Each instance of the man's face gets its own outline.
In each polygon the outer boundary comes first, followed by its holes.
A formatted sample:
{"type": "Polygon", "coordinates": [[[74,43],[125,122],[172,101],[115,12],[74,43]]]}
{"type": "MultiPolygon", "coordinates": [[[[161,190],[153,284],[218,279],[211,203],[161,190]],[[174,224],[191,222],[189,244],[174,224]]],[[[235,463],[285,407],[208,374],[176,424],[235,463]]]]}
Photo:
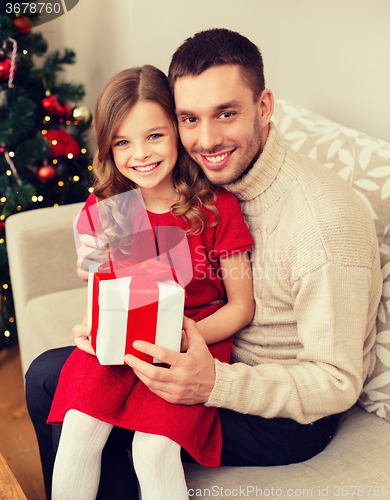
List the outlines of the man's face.
{"type": "Polygon", "coordinates": [[[253,94],[251,89],[243,82],[239,67],[235,65],[224,65],[211,68],[196,76],[187,76],[179,78],[175,83],[174,92],[179,131],[182,142],[187,151],[203,170],[210,181],[215,184],[227,184],[237,179],[244,174],[254,158],[260,153],[264,124],[261,118],[261,97],[257,103],[253,102],[253,94]]]}

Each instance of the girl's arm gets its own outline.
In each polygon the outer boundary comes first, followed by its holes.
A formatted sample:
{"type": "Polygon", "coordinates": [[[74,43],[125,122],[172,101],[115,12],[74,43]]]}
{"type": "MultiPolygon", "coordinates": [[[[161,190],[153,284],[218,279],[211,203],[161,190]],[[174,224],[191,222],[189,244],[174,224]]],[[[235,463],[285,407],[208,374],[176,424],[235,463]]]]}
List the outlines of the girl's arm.
{"type": "Polygon", "coordinates": [[[231,255],[224,259],[220,259],[220,264],[222,276],[227,296],[227,304],[211,315],[197,323],[197,327],[208,345],[221,341],[229,337],[246,325],[252,320],[254,314],[255,304],[253,296],[251,265],[246,251],[231,255]]]}

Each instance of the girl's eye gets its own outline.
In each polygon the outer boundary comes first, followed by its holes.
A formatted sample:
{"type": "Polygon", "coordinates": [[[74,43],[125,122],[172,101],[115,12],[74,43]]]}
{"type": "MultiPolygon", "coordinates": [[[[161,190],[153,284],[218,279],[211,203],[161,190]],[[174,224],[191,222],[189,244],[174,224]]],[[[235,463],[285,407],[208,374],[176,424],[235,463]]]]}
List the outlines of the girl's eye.
{"type": "Polygon", "coordinates": [[[154,140],[158,139],[158,138],[162,137],[162,134],[158,134],[156,133],[151,135],[150,134],[149,139],[154,140]]]}
{"type": "Polygon", "coordinates": [[[126,140],[121,140],[119,141],[114,145],[119,146],[123,146],[128,144],[128,141],[126,140]]]}

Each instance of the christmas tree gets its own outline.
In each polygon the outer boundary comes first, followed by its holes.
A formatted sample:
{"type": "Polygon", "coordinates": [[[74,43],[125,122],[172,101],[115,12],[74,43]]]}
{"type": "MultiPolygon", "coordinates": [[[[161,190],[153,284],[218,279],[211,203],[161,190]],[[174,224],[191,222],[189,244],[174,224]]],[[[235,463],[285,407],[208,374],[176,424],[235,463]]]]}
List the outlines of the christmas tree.
{"type": "Polygon", "coordinates": [[[33,24],[40,24],[39,19],[38,3],[29,1],[21,3],[13,0],[0,0],[0,350],[17,342],[17,336],[5,239],[5,221],[8,216],[21,211],[50,206],[56,206],[85,200],[88,193],[88,175],[91,168],[91,158],[87,145],[91,119],[90,111],[81,104],[85,91],[82,84],[59,81],[58,75],[66,65],[75,63],[75,52],[69,49],[47,53],[47,43],[41,33],[31,31],[33,24]]]}

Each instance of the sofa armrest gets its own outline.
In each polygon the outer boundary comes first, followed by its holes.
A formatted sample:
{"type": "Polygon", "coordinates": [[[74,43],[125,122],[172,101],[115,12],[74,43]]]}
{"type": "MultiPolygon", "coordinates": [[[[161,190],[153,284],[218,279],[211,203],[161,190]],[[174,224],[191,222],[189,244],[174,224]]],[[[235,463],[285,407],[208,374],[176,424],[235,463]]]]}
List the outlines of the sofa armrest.
{"type": "MultiPolygon", "coordinates": [[[[86,283],[78,278],[76,272],[76,261],[77,257],[73,234],[73,221],[82,208],[84,203],[78,203],[57,207],[50,207],[14,214],[6,219],[6,234],[7,248],[19,341],[23,367],[26,370],[32,343],[37,337],[37,333],[32,326],[30,314],[28,307],[31,301],[60,292],[86,287],[86,283]]],[[[56,347],[54,331],[50,346],[42,344],[42,349],[56,347]]],[[[63,303],[63,310],[68,307],[63,303]]],[[[70,324],[69,333],[71,339],[71,328],[70,324]]]]}
{"type": "Polygon", "coordinates": [[[83,282],[76,276],[76,263],[77,257],[73,234],[73,220],[81,210],[83,203],[78,203],[55,208],[51,207],[15,214],[6,219],[6,238],[12,286],[16,308],[25,306],[26,302],[32,298],[54,292],[83,286],[83,282]]]}

